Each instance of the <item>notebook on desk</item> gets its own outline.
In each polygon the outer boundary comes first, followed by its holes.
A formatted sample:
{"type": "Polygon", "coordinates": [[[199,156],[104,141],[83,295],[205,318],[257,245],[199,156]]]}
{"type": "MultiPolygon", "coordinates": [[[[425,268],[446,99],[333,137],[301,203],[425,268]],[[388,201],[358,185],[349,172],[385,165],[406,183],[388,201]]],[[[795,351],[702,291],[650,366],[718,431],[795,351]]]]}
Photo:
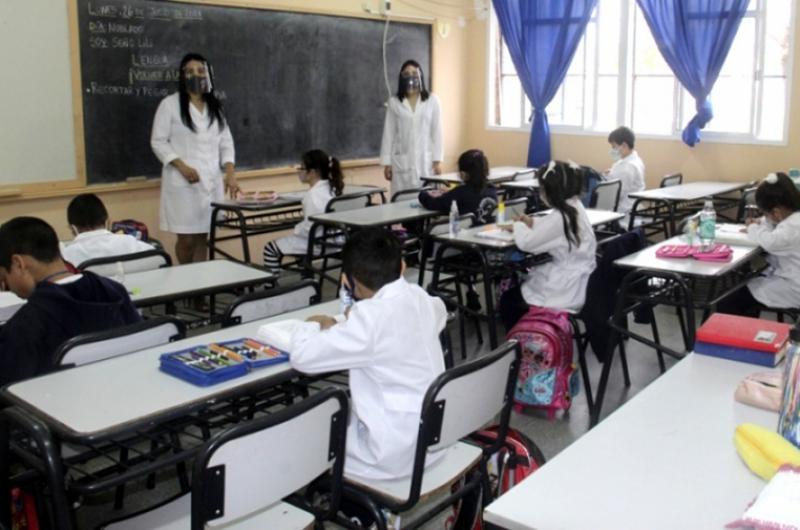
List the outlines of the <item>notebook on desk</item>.
{"type": "Polygon", "coordinates": [[[748,238],[747,233],[742,231],[746,226],[742,224],[721,223],[716,225],[715,237],[715,241],[721,243],[755,247],[758,244],[748,238]]]}

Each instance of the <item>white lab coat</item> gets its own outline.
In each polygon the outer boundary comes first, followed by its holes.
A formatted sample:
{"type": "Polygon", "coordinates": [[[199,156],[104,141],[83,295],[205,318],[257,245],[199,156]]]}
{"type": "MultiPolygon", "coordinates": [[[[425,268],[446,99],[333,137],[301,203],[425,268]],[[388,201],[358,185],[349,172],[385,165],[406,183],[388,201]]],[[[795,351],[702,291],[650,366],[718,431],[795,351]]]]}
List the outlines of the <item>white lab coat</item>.
{"type": "Polygon", "coordinates": [[[382,166],[392,166],[391,193],[421,186],[421,178],[431,174],[433,161],[442,161],[443,149],[439,99],[432,93],[426,101],[419,98],[413,111],[406,97],[402,102],[395,96],[389,99],[384,126],[380,156],[382,166]]]}
{"type": "Polygon", "coordinates": [[[620,198],[617,211],[624,213],[629,213],[636,199],[629,198],[628,194],[645,190],[646,185],[645,182],[645,167],[643,161],[634,149],[628,156],[617,161],[611,167],[607,176],[607,180],[613,180],[617,179],[621,180],[620,198]]]}
{"type": "Polygon", "coordinates": [[[185,126],[181,120],[178,92],[161,100],[155,115],[151,136],[151,147],[163,166],[162,172],[160,212],[160,229],[179,234],[193,234],[208,233],[211,219],[211,202],[224,199],[223,164],[235,162],[235,152],[231,132],[227,122],[225,128],[220,130],[218,120],[209,126],[209,110],[206,104],[202,113],[189,103],[189,108],[196,132],[185,126]],[[170,162],[178,158],[196,170],[201,180],[193,184],[188,182],[170,162]]]}
{"type": "MultiPolygon", "coordinates": [[[[446,311],[442,301],[427,294],[423,289],[401,278],[382,287],[373,297],[354,303],[346,321],[321,332],[318,323],[306,322],[298,326],[293,333],[290,361],[295,369],[308,373],[320,373],[348,369],[352,403],[346,446],[345,473],[350,476],[368,479],[388,479],[410,476],[414,458],[422,401],[430,384],[444,369],[443,355],[438,336],[446,324],[446,311]]],[[[429,454],[425,464],[433,463],[442,453],[429,454]]]]}
{"type": "Polygon", "coordinates": [[[764,272],[765,276],[753,279],[748,283],[748,287],[756,300],[769,307],[780,308],[800,308],[800,212],[795,212],[778,224],[774,225],[766,219],[762,219],[760,223],[749,225],[747,231],[748,238],[755,242],[769,254],[767,258],[770,267],[764,272]]]}
{"type": "Polygon", "coordinates": [[[64,259],[76,267],[91,259],[129,254],[153,250],[154,247],[127,234],[115,234],[105,229],[99,229],[80,233],[71,241],[61,243],[61,254],[64,259]]]}
{"type": "Polygon", "coordinates": [[[305,255],[307,251],[308,239],[313,222],[309,220],[309,216],[320,214],[325,212],[327,204],[334,196],[329,180],[319,180],[303,197],[302,204],[304,219],[297,224],[294,228],[293,234],[279,238],[275,241],[283,255],[305,255]]]}
{"type": "Polygon", "coordinates": [[[552,257],[551,261],[535,266],[530,269],[521,289],[523,297],[528,304],[575,313],[579,312],[584,303],[589,276],[596,266],[596,239],[589,219],[583,206],[578,198],[574,197],[566,201],[578,210],[578,218],[580,245],[570,247],[564,230],[561,212],[554,209],[547,216],[534,218],[534,224],[532,229],[521,222],[514,222],[513,229],[515,244],[521,251],[533,253],[547,253],[552,257]]]}

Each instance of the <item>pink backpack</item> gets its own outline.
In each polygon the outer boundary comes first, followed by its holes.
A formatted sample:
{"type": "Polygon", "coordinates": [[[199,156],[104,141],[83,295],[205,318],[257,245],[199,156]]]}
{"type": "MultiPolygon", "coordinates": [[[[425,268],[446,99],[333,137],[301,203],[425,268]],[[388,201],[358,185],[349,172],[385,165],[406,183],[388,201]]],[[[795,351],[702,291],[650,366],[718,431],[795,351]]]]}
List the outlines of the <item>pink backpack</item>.
{"type": "Polygon", "coordinates": [[[549,419],[554,418],[556,410],[568,410],[571,405],[571,398],[578,392],[578,382],[573,361],[573,339],[572,330],[567,312],[532,306],[529,310],[508,333],[507,338],[518,341],[522,348],[522,359],[515,394],[515,410],[520,411],[526,406],[532,406],[546,410],[549,419]]]}

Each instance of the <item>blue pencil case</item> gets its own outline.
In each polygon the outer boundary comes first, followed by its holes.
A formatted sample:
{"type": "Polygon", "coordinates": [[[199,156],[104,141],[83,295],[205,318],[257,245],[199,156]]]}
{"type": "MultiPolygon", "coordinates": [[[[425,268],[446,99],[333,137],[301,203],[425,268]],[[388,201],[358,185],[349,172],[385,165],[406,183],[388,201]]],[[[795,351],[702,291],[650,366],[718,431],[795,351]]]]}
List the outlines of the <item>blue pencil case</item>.
{"type": "Polygon", "coordinates": [[[242,357],[250,368],[258,368],[288,361],[289,357],[288,353],[284,351],[251,338],[250,337],[217,343],[221,346],[242,357]]]}
{"type": "Polygon", "coordinates": [[[208,345],[197,345],[180,351],[165,353],[160,356],[160,370],[164,372],[199,386],[209,386],[244,375],[248,372],[248,364],[242,360],[235,360],[211,351],[208,345]]]}

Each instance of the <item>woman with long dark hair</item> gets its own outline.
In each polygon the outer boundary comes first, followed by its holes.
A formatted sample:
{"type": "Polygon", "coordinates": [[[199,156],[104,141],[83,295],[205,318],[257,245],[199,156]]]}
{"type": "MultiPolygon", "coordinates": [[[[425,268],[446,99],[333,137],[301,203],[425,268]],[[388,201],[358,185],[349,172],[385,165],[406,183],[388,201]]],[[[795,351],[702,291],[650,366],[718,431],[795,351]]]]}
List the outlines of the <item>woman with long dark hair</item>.
{"type": "Polygon", "coordinates": [[[391,192],[420,187],[422,178],[431,174],[442,174],[440,165],[443,155],[442,136],[439,101],[435,95],[428,92],[422,69],[416,61],[408,60],[402,65],[398,80],[398,91],[388,101],[381,148],[381,163],[384,167],[384,177],[391,182],[391,192]]]}
{"type": "Polygon", "coordinates": [[[221,104],[214,92],[214,82],[212,72],[207,60],[199,54],[189,53],[181,59],[178,91],[161,100],[155,115],[151,137],[151,147],[163,165],[162,172],[160,214],[160,229],[177,234],[175,253],[180,264],[206,260],[207,255],[207,238],[211,216],[211,202],[224,199],[225,190],[233,197],[239,189],[234,171],[235,155],[232,135],[221,104]]]}

